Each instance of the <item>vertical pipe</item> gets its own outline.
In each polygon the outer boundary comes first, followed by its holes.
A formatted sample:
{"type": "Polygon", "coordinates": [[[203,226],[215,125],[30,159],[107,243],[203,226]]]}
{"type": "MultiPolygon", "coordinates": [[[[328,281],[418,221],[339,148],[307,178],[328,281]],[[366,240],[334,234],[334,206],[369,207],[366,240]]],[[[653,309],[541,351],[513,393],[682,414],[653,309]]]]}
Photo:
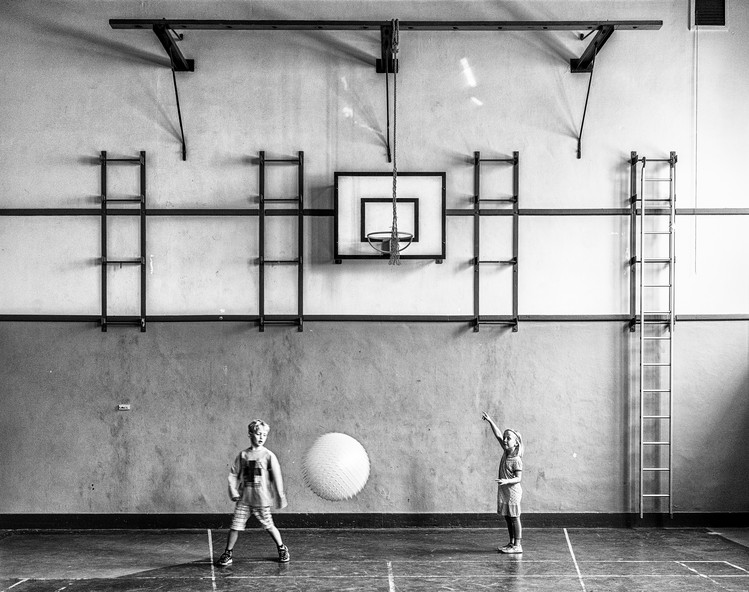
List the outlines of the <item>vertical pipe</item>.
{"type": "Polygon", "coordinates": [[[473,215],[474,219],[473,238],[474,272],[474,300],[473,304],[474,318],[474,332],[479,332],[479,291],[480,287],[479,280],[479,251],[480,243],[479,239],[480,227],[480,203],[479,199],[480,193],[480,151],[474,151],[474,211],[473,215]]]}
{"type": "Polygon", "coordinates": [[[671,178],[670,187],[670,214],[669,253],[670,261],[669,296],[670,300],[669,307],[670,311],[669,326],[670,335],[669,344],[669,514],[673,518],[673,431],[674,393],[674,364],[673,355],[674,351],[675,317],[675,267],[676,263],[675,246],[676,180],[676,166],[677,158],[675,152],[670,152],[670,159],[671,178]]]}
{"type": "Polygon", "coordinates": [[[146,234],[146,151],[140,151],[140,183],[141,191],[140,214],[140,239],[141,261],[141,314],[140,327],[142,333],[146,331],[146,255],[147,251],[146,234]]]}
{"type": "Polygon", "coordinates": [[[259,310],[259,331],[264,332],[264,239],[265,217],[264,189],[265,187],[265,152],[260,150],[259,155],[259,226],[258,230],[259,266],[259,279],[258,283],[259,289],[259,300],[258,304],[259,310]]]}
{"type": "Polygon", "coordinates": [[[513,331],[518,331],[518,287],[519,283],[518,272],[519,250],[519,151],[513,152],[513,194],[514,198],[513,211],[513,257],[514,261],[513,270],[512,316],[515,322],[513,327],[513,331]]]}
{"type": "Polygon", "coordinates": [[[637,240],[637,178],[637,165],[638,159],[637,152],[632,151],[630,161],[630,248],[630,319],[631,317],[630,331],[634,333],[636,322],[636,285],[637,277],[636,272],[637,240]]]}
{"type": "Polygon", "coordinates": [[[298,217],[298,311],[298,331],[303,331],[304,274],[303,272],[304,254],[304,152],[299,150],[298,157],[298,206],[299,210],[298,217]]]}
{"type": "Polygon", "coordinates": [[[107,267],[106,263],[107,251],[107,206],[106,202],[107,198],[107,152],[102,150],[100,154],[101,174],[101,327],[103,332],[107,331],[107,267]]]}
{"type": "Polygon", "coordinates": [[[644,343],[645,323],[643,315],[644,255],[645,204],[644,183],[644,172],[647,160],[643,157],[642,162],[640,193],[640,217],[639,240],[639,309],[640,331],[639,371],[640,379],[639,383],[640,395],[639,421],[640,441],[639,466],[639,496],[640,516],[642,520],[644,513],[644,462],[643,458],[644,450],[644,387],[645,374],[644,369],[644,343]]]}

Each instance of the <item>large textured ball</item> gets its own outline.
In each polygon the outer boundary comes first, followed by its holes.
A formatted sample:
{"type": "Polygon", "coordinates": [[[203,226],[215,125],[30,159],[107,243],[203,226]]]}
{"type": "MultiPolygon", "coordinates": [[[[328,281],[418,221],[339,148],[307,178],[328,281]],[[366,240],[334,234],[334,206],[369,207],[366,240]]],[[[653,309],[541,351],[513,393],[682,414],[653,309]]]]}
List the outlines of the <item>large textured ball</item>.
{"type": "Polygon", "coordinates": [[[319,437],[304,456],[302,469],[305,482],[315,494],[328,501],[341,501],[357,495],[363,488],[368,480],[370,468],[369,458],[365,449],[357,440],[343,433],[328,433],[319,437]]]}

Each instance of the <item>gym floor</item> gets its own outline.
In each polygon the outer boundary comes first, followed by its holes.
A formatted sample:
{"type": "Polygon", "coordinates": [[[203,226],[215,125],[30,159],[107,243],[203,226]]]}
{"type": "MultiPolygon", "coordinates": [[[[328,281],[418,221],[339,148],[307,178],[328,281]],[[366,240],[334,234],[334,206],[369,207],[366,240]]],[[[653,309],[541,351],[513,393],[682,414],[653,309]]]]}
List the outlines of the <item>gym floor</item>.
{"type": "Polygon", "coordinates": [[[486,589],[494,591],[553,590],[557,592],[628,591],[749,591],[749,529],[575,529],[524,529],[522,556],[500,555],[495,548],[505,543],[505,529],[288,529],[281,532],[291,552],[291,563],[279,565],[275,546],[269,536],[258,528],[243,532],[235,548],[233,565],[220,569],[211,563],[223,550],[227,531],[212,530],[6,531],[0,532],[0,592],[123,591],[211,591],[215,590],[310,591],[472,591],[486,589]]]}

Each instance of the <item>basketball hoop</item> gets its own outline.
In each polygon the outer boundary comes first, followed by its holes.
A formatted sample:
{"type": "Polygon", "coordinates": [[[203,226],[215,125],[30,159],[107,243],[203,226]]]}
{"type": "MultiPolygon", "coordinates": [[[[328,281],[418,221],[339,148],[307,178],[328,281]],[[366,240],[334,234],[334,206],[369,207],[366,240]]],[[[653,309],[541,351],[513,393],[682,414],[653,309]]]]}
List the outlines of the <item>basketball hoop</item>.
{"type": "MultiPolygon", "coordinates": [[[[393,231],[380,231],[370,233],[366,235],[368,241],[372,248],[381,253],[387,255],[393,255],[392,245],[395,239],[393,231]]],[[[400,253],[411,245],[414,235],[407,232],[397,231],[397,249],[395,252],[400,253]],[[405,243],[402,247],[400,243],[405,243]]]]}

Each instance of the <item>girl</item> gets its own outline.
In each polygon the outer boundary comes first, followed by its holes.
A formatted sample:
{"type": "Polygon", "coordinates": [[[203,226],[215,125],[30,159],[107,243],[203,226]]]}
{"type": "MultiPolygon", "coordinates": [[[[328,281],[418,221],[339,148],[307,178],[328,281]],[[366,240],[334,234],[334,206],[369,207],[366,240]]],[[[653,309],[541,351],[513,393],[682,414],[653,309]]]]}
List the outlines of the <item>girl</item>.
{"type": "Polygon", "coordinates": [[[515,554],[522,553],[522,531],[520,519],[521,511],[520,504],[522,493],[521,489],[523,445],[521,435],[516,430],[506,429],[503,433],[485,411],[482,415],[482,419],[488,422],[494,434],[504,451],[499,467],[499,478],[495,480],[499,483],[498,494],[498,513],[504,516],[508,527],[510,539],[509,544],[497,550],[502,553],[515,554]]]}

